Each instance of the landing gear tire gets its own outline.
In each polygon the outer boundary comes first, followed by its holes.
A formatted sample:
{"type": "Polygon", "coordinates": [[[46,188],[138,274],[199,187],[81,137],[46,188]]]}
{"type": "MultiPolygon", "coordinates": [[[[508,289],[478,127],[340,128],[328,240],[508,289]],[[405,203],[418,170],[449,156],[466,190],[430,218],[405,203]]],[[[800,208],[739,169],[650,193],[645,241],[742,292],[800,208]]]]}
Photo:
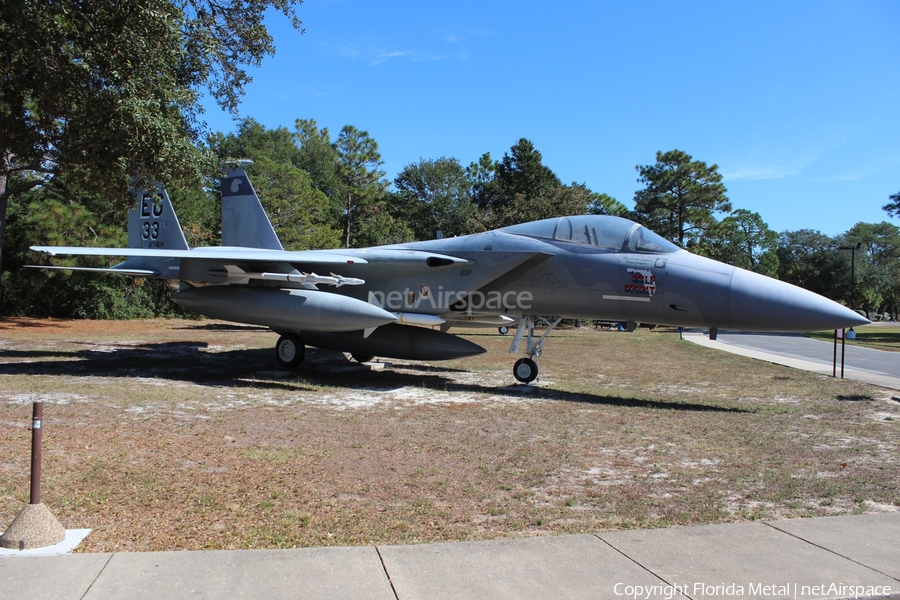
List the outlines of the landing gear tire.
{"type": "Polygon", "coordinates": [[[505,326],[500,326],[498,329],[500,335],[507,335],[509,331],[509,327],[505,326]]]}
{"type": "Polygon", "coordinates": [[[538,366],[536,362],[530,358],[521,358],[514,364],[513,372],[515,379],[522,383],[530,383],[536,379],[538,374],[538,366]]]}
{"type": "Polygon", "coordinates": [[[371,362],[375,357],[372,355],[366,355],[351,353],[351,358],[358,363],[364,363],[371,362]]]}
{"type": "Polygon", "coordinates": [[[295,369],[301,364],[305,356],[305,347],[301,338],[295,334],[285,334],[280,337],[276,344],[275,351],[277,360],[281,366],[287,369],[295,369]]]}

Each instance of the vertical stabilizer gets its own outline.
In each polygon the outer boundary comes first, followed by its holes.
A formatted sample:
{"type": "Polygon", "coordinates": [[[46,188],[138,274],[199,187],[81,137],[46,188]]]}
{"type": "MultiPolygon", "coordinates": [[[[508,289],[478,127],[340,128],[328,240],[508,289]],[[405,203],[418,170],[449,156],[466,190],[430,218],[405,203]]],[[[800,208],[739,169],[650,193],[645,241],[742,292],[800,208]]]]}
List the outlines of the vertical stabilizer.
{"type": "Polygon", "coordinates": [[[176,214],[167,192],[161,185],[157,185],[156,193],[143,190],[136,190],[137,204],[129,211],[128,230],[128,245],[132,248],[139,248],[169,250],[189,250],[188,245],[176,214]]]}
{"type": "Polygon", "coordinates": [[[222,180],[222,245],[277,250],[283,250],[283,246],[277,236],[243,167],[230,169],[222,180]]]}

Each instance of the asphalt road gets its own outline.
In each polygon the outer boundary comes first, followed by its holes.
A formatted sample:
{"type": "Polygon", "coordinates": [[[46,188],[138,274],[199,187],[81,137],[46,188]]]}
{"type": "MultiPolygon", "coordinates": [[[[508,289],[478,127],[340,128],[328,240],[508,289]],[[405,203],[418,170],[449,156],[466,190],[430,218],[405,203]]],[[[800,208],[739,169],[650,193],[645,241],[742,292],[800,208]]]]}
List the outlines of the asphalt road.
{"type": "MultiPolygon", "coordinates": [[[[831,366],[834,354],[834,347],[833,343],[810,339],[797,334],[768,334],[733,332],[719,332],[718,341],[722,343],[751,349],[778,355],[815,362],[831,366]]],[[[858,370],[900,379],[900,353],[859,347],[848,344],[845,347],[845,368],[858,370]]],[[[839,340],[837,350],[838,369],[840,369],[841,345],[839,340]]]]}

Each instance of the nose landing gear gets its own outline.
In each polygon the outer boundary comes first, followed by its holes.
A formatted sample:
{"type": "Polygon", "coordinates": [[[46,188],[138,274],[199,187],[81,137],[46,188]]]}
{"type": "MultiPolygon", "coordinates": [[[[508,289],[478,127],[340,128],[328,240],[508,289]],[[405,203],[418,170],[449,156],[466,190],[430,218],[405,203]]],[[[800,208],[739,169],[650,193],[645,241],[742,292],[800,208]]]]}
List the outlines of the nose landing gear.
{"type": "Polygon", "coordinates": [[[528,384],[537,378],[538,370],[538,365],[532,358],[520,358],[515,364],[513,368],[514,377],[520,382],[528,384]]]}
{"type": "Polygon", "coordinates": [[[525,316],[520,319],[518,327],[509,350],[510,355],[518,353],[521,342],[527,329],[527,343],[526,350],[527,358],[520,358],[513,367],[513,374],[516,380],[522,383],[530,383],[537,379],[539,369],[534,359],[541,356],[545,337],[560,323],[561,317],[552,322],[541,317],[525,316]],[[535,320],[546,325],[546,329],[542,336],[535,342],[534,337],[534,330],[535,320]]]}

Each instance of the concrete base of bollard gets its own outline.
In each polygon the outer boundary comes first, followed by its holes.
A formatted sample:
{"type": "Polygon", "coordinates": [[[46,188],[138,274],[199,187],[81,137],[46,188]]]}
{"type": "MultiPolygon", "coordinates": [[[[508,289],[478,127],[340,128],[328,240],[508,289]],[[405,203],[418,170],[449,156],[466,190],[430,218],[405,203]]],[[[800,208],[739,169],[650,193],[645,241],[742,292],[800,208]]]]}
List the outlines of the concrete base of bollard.
{"type": "Polygon", "coordinates": [[[65,530],[47,506],[41,503],[39,504],[27,504],[19,513],[0,538],[0,546],[5,548],[21,550],[51,546],[65,540],[65,530]]]}

